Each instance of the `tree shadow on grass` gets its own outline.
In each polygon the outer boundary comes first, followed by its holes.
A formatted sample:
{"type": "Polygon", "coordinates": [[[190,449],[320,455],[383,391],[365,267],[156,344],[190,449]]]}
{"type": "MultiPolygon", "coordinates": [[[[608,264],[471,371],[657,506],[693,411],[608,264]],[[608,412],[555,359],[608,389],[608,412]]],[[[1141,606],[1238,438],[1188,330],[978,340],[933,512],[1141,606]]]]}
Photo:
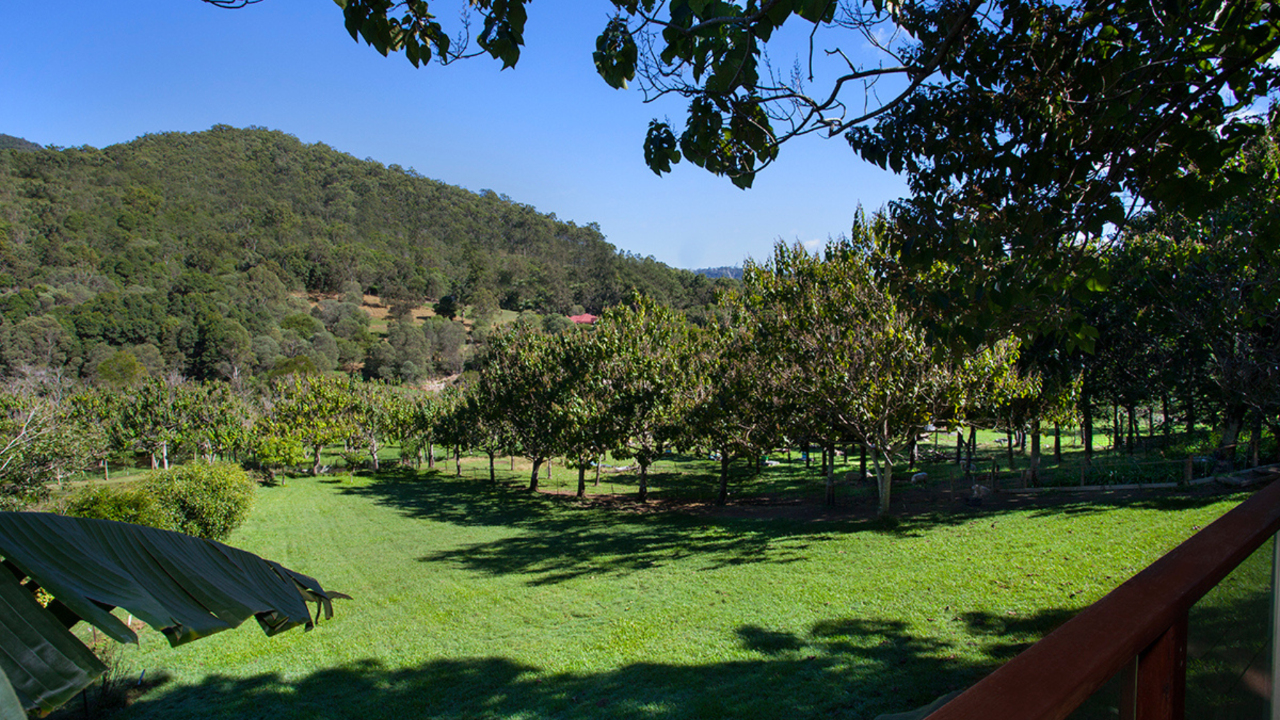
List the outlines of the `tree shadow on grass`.
{"type": "Polygon", "coordinates": [[[396,508],[411,518],[465,526],[498,526],[521,531],[502,538],[437,551],[419,558],[422,562],[444,562],[489,575],[522,574],[533,585],[552,584],[582,576],[627,573],[697,556],[705,561],[705,570],[755,563],[782,563],[800,561],[812,543],[821,541],[816,530],[799,523],[748,523],[702,518],[677,513],[627,512],[543,496],[508,486],[430,475],[415,481],[379,476],[373,484],[343,488],[339,491],[396,508]]]}
{"type": "MultiPolygon", "coordinates": [[[[949,511],[927,508],[879,519],[872,513],[853,516],[831,515],[816,523],[809,517],[730,516],[704,512],[657,512],[647,505],[614,503],[604,507],[597,501],[530,493],[516,485],[450,477],[434,473],[419,474],[405,467],[374,474],[369,484],[337,487],[338,491],[392,507],[411,518],[464,526],[496,526],[520,531],[501,538],[436,551],[419,557],[422,562],[442,562],[487,575],[522,574],[530,585],[553,584],[585,576],[630,573],[696,557],[707,570],[758,563],[788,563],[803,560],[812,545],[855,532],[873,532],[915,538],[939,527],[961,525],[974,519],[1034,508],[1017,506],[949,511]]],[[[1185,497],[1154,496],[1140,493],[1085,502],[1063,497],[1064,504],[1036,509],[1036,514],[1099,512],[1120,506],[1176,510],[1220,501],[1221,495],[1214,494],[1185,497]]]]}
{"type": "Polygon", "coordinates": [[[606,511],[580,512],[547,513],[533,521],[515,523],[521,533],[489,541],[468,544],[427,554],[418,559],[423,562],[446,563],[488,575],[518,574],[527,576],[529,585],[553,584],[585,576],[621,574],[650,569],[694,557],[701,561],[700,569],[707,570],[758,563],[788,563],[803,560],[812,543],[822,541],[801,529],[773,524],[750,527],[706,523],[695,518],[672,515],[625,515],[606,511]]]}
{"type": "Polygon", "coordinates": [[[655,661],[631,663],[603,672],[550,672],[501,657],[432,660],[410,668],[391,668],[374,658],[320,670],[296,679],[270,673],[247,677],[211,676],[196,685],[172,685],[140,699],[122,717],[127,718],[358,718],[369,720],[429,717],[444,720],[467,718],[662,718],[745,718],[803,720],[810,718],[871,718],[881,713],[911,710],[951,691],[965,688],[995,667],[991,662],[956,659],[944,641],[914,637],[900,621],[844,618],[816,623],[807,633],[793,634],[746,625],[738,631],[742,648],[759,654],[760,658],[701,664],[680,664],[655,661]]]}
{"type": "Polygon", "coordinates": [[[1065,493],[1042,502],[1044,506],[1034,510],[1033,517],[1041,517],[1053,515],[1086,515],[1102,513],[1119,508],[1146,509],[1166,512],[1192,510],[1225,501],[1243,502],[1253,490],[1242,492],[1237,489],[1222,489],[1207,487],[1190,490],[1173,490],[1149,489],[1118,491],[1104,491],[1085,494],[1073,493],[1069,495],[1065,493]]]}

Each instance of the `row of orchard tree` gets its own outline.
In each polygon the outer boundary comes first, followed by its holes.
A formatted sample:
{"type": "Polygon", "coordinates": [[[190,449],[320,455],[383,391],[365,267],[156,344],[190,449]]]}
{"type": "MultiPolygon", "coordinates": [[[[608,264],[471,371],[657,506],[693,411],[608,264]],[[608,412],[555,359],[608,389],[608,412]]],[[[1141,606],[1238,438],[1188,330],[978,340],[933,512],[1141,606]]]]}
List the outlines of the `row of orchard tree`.
{"type": "Polygon", "coordinates": [[[109,474],[111,458],[148,459],[152,468],[168,468],[172,459],[211,463],[217,460],[232,460],[259,467],[274,477],[279,470],[308,464],[318,473],[321,449],[341,442],[353,458],[368,455],[368,462],[377,468],[379,447],[386,442],[400,442],[414,433],[410,424],[416,408],[430,404],[428,394],[340,375],[290,374],[279,378],[255,393],[222,381],[178,381],[150,378],[124,388],[103,388],[66,381],[56,376],[35,377],[12,383],[0,396],[0,506],[9,509],[35,503],[47,497],[50,484],[97,466],[109,474]]]}
{"type": "MultiPolygon", "coordinates": [[[[779,246],[770,262],[746,267],[742,292],[723,299],[719,321],[697,328],[675,312],[642,298],[606,311],[589,331],[548,335],[520,328],[491,339],[487,361],[462,390],[454,423],[471,434],[462,441],[471,448],[515,448],[532,462],[531,489],[537,489],[539,465],[557,456],[578,469],[578,494],[585,492],[585,471],[604,454],[636,461],[641,499],[646,497],[648,467],[667,450],[709,452],[720,459],[719,503],[725,503],[729,466],[736,459],[755,459],[790,441],[812,442],[828,450],[852,444],[862,446],[873,461],[882,513],[890,507],[894,458],[930,424],[955,423],[1044,390],[1037,378],[1019,372],[1019,344],[1010,337],[965,352],[931,347],[923,326],[876,284],[865,243],[845,240],[829,243],[822,258],[799,247],[779,246]]],[[[834,469],[827,478],[827,501],[834,499],[834,469]]],[[[862,222],[860,237],[874,234],[873,223],[862,222]]]]}
{"type": "MultiPolygon", "coordinates": [[[[1232,447],[1249,417],[1255,447],[1263,424],[1276,431],[1280,405],[1280,282],[1275,243],[1260,243],[1256,227],[1271,211],[1241,201],[1196,220],[1154,214],[1096,253],[1112,281],[1107,289],[1067,299],[1068,311],[1084,322],[1093,346],[1072,345],[1044,332],[1029,341],[992,332],[972,343],[934,344],[939,317],[887,291],[880,219],[859,217],[851,238],[830,242],[821,256],[781,244],[767,263],[747,265],[741,290],[723,297],[711,322],[696,326],[684,315],[643,296],[606,311],[592,328],[552,332],[521,322],[495,332],[478,364],[455,385],[438,393],[335,375],[287,374],[252,392],[224,383],[146,381],[112,391],[41,382],[0,393],[0,484],[9,503],[38,498],[43,487],[111,455],[140,454],[162,467],[172,454],[204,460],[226,457],[255,463],[273,474],[283,467],[321,471],[321,452],[338,444],[377,468],[380,448],[395,443],[404,456],[434,459],[433,444],[495,456],[522,455],[532,463],[531,484],[536,490],[539,468],[555,456],[578,468],[581,494],[587,469],[605,455],[636,460],[640,498],[645,498],[649,466],[667,450],[713,453],[721,460],[719,502],[725,502],[729,465],[796,441],[824,447],[862,446],[874,465],[882,512],[890,507],[894,464],[927,426],[981,425],[1023,432],[1033,441],[1033,473],[1041,422],[1081,424],[1088,451],[1096,415],[1105,408],[1123,408],[1131,426],[1141,407],[1160,406],[1163,425],[1215,423],[1224,449],[1232,447]]],[[[828,500],[834,492],[834,478],[828,475],[828,500]]],[[[939,265],[938,277],[957,270],[939,265]]]]}

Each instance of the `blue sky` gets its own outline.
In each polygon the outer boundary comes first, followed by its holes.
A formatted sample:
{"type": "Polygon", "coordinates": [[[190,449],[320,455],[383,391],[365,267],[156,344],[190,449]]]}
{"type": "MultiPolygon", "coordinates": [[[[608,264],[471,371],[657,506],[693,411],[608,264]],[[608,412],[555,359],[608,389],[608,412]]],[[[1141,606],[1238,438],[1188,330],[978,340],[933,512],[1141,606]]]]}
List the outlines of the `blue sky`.
{"type": "MultiPolygon", "coordinates": [[[[744,191],[685,162],[661,179],[644,167],[641,147],[649,120],[655,117],[682,123],[682,102],[644,104],[638,90],[614,91],[595,75],[591,60],[595,37],[608,19],[609,3],[536,0],[530,5],[525,50],[517,68],[499,72],[500,64],[488,58],[415,70],[402,56],[383,57],[345,33],[340,8],[324,0],[268,0],[241,10],[221,10],[196,0],[135,0],[125,3],[71,1],[57,4],[0,3],[0,25],[8,29],[0,51],[0,131],[46,145],[104,147],[152,132],[204,130],[217,123],[272,128],[361,157],[415,169],[423,175],[473,190],[490,189],[579,225],[596,221],[614,246],[684,268],[740,264],[745,257],[767,258],[775,241],[815,243],[847,231],[858,203],[872,210],[905,193],[902,180],[860,161],[841,139],[802,138],[784,146],[780,161],[757,177],[754,188],[744,191]]],[[[458,3],[436,0],[432,7],[449,27],[458,3]]],[[[773,53],[774,63],[791,64],[784,49],[773,53]]]]}

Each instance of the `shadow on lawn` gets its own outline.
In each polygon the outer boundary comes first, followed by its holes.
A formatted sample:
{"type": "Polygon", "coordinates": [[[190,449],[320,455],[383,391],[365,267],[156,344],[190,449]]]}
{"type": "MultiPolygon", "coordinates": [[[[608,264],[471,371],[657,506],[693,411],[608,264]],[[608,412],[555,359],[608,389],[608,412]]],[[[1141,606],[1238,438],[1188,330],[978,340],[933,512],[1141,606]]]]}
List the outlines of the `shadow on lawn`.
{"type": "Polygon", "coordinates": [[[136,702],[125,715],[130,718],[236,717],[241,718],[360,718],[364,720],[418,718],[762,718],[871,718],[881,713],[911,710],[949,692],[967,687],[992,669],[996,663],[957,659],[942,641],[913,637],[904,623],[891,620],[835,619],[815,624],[807,633],[793,635],[746,625],[738,631],[742,646],[763,656],[759,659],[694,665],[641,662],[598,673],[550,673],[500,657],[433,660],[412,668],[391,669],[375,658],[326,669],[292,680],[270,673],[240,679],[213,675],[198,685],[170,686],[136,702]]]}
{"type": "Polygon", "coordinates": [[[498,526],[516,528],[523,532],[500,539],[443,550],[418,558],[424,562],[445,562],[490,575],[528,574],[530,585],[553,584],[582,576],[627,573],[694,556],[704,559],[706,570],[760,562],[783,563],[801,560],[810,544],[831,536],[796,523],[749,523],[718,521],[675,513],[622,512],[534,494],[513,487],[430,475],[413,482],[381,478],[368,486],[343,488],[342,493],[362,496],[403,510],[409,517],[464,526],[498,526]]]}
{"type": "Polygon", "coordinates": [[[396,469],[370,475],[371,484],[339,488],[342,493],[363,497],[397,509],[412,518],[465,526],[498,526],[521,530],[507,537],[438,551],[419,557],[420,561],[448,563],[489,575],[523,574],[530,585],[553,584],[585,576],[630,573],[695,556],[707,570],[754,563],[785,563],[803,560],[811,545],[854,532],[879,532],[901,537],[920,536],[937,527],[952,526],[1013,511],[1032,510],[1041,515],[1098,512],[1121,506],[1174,510],[1218,502],[1223,496],[1214,494],[1185,497],[1148,494],[1110,495],[1088,500],[1062,496],[1050,506],[1016,503],[979,509],[929,510],[882,518],[869,514],[851,516],[837,511],[815,523],[812,518],[732,517],[708,513],[656,512],[636,503],[600,507],[600,499],[580,502],[572,498],[529,493],[519,484],[454,478],[432,472],[420,475],[409,469],[396,469]]]}

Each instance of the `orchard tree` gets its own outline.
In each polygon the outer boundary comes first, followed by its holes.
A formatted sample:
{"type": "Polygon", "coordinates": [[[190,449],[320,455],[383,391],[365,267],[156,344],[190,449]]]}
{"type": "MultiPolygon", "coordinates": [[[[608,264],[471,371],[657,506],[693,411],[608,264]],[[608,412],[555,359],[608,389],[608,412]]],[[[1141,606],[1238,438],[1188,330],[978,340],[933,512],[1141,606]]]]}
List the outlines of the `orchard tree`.
{"type": "Polygon", "coordinates": [[[169,449],[179,441],[182,418],[175,407],[179,383],[172,383],[160,378],[148,378],[119,399],[115,406],[119,413],[119,425],[120,437],[136,451],[146,453],[150,456],[152,469],[169,468],[169,449]]]}
{"type": "Polygon", "coordinates": [[[106,455],[106,438],[99,425],[70,398],[45,386],[37,385],[10,388],[0,393],[0,510],[17,510],[48,497],[48,483],[61,481],[67,476],[86,469],[106,455]]]}
{"type": "MultiPolygon", "coordinates": [[[[281,449],[295,441],[312,452],[312,475],[319,475],[321,451],[325,446],[341,441],[350,434],[357,400],[346,379],[319,375],[288,375],[272,382],[270,394],[264,399],[263,418],[258,429],[281,440],[281,449]]],[[[278,453],[283,457],[295,457],[291,451],[278,453]]]]}
{"type": "Polygon", "coordinates": [[[778,444],[786,420],[791,417],[789,394],[779,384],[766,359],[759,350],[751,323],[743,319],[736,323],[722,322],[714,323],[699,333],[691,364],[694,380],[692,401],[684,424],[687,431],[676,441],[686,449],[711,448],[718,454],[720,467],[716,505],[727,504],[729,469],[734,459],[756,459],[778,444]]]}
{"type": "Polygon", "coordinates": [[[364,447],[369,454],[372,471],[380,470],[379,452],[384,442],[396,433],[398,418],[405,402],[404,397],[383,382],[352,383],[347,390],[351,399],[351,403],[348,415],[348,437],[364,447]]]}
{"type": "Polygon", "coordinates": [[[581,331],[569,328],[560,331],[555,337],[563,352],[561,363],[565,379],[564,391],[557,404],[563,423],[560,454],[564,456],[569,467],[577,470],[577,498],[586,497],[586,471],[601,460],[605,453],[623,443],[621,435],[626,422],[618,414],[619,387],[610,373],[609,331],[581,331]]]}
{"type": "Polygon", "coordinates": [[[225,455],[244,447],[252,421],[247,403],[225,382],[185,383],[174,388],[175,394],[174,411],[177,416],[175,435],[180,445],[188,445],[194,450],[193,454],[212,464],[218,455],[225,455]]]}
{"type": "Polygon", "coordinates": [[[512,328],[499,331],[490,339],[488,351],[477,381],[481,386],[481,394],[495,409],[504,414],[512,435],[521,453],[532,462],[529,491],[538,490],[538,474],[540,467],[562,448],[570,416],[561,407],[572,380],[565,372],[563,335],[547,336],[530,326],[517,324],[512,328]]]}
{"type": "Polygon", "coordinates": [[[512,434],[500,407],[490,402],[478,384],[471,384],[465,388],[456,402],[450,422],[458,446],[484,452],[488,460],[490,482],[496,482],[496,458],[498,454],[511,450],[512,434]]]}
{"type": "MultiPolygon", "coordinates": [[[[924,331],[909,313],[876,284],[864,247],[849,241],[831,241],[820,259],[801,246],[777,245],[772,260],[764,265],[747,262],[741,303],[745,315],[753,319],[757,345],[767,358],[767,370],[796,400],[811,427],[828,428],[835,436],[853,438],[871,452],[878,479],[880,514],[887,514],[890,508],[894,454],[909,444],[934,419],[954,417],[962,400],[960,364],[934,351],[926,340],[924,331]]],[[[834,502],[834,471],[827,478],[827,502],[834,502]]]]}
{"type": "Polygon", "coordinates": [[[638,498],[645,502],[648,492],[648,468],[685,430],[685,419],[693,400],[696,382],[692,364],[696,330],[683,315],[645,296],[637,296],[629,304],[609,309],[597,320],[592,331],[594,345],[598,354],[597,377],[583,377],[580,382],[603,386],[606,408],[590,408],[591,400],[584,400],[582,414],[597,414],[603,423],[612,425],[612,434],[616,439],[615,456],[635,459],[640,468],[638,498]]]}

